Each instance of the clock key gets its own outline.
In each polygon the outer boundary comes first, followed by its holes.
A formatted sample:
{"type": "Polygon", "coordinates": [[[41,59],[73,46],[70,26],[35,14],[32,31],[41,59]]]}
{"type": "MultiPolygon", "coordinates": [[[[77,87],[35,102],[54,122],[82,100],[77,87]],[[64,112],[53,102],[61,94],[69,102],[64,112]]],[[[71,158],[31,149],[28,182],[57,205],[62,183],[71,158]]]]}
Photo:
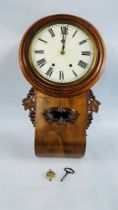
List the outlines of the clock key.
{"type": "Polygon", "coordinates": [[[66,172],[64,176],[62,177],[61,182],[63,181],[65,177],[69,174],[74,174],[76,172],[71,168],[64,168],[65,173],[66,172]]]}

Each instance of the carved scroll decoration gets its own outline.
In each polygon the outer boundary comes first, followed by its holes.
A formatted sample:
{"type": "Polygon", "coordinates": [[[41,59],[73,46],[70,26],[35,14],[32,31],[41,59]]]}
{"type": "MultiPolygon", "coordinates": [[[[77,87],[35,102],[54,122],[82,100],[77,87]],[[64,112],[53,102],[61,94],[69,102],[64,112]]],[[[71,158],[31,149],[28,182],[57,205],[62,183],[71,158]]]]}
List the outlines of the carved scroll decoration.
{"type": "Polygon", "coordinates": [[[74,123],[76,121],[80,114],[79,112],[72,109],[66,108],[62,106],[58,106],[60,107],[54,107],[44,111],[43,115],[46,121],[48,121],[50,123],[55,123],[61,125],[66,125],[68,123],[74,123]]]}
{"type": "Polygon", "coordinates": [[[35,93],[34,95],[34,90],[35,89],[31,88],[26,97],[26,99],[25,97],[22,101],[22,105],[23,105],[25,110],[29,110],[29,117],[33,125],[35,126],[35,120],[36,106],[34,97],[35,93]]]}
{"type": "Polygon", "coordinates": [[[97,113],[99,109],[99,105],[101,104],[97,99],[96,101],[96,97],[94,95],[92,90],[90,88],[89,92],[88,103],[88,116],[86,128],[88,129],[88,128],[92,122],[93,118],[93,112],[96,112],[97,113]]]}

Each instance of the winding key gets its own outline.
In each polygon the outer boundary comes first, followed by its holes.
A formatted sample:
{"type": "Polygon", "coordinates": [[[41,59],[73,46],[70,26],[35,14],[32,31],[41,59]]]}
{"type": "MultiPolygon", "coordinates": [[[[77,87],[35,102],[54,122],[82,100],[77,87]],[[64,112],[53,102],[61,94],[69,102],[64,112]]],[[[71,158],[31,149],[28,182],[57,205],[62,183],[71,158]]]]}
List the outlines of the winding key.
{"type": "Polygon", "coordinates": [[[69,168],[64,168],[65,173],[66,172],[64,176],[62,177],[61,182],[63,181],[65,177],[69,174],[74,174],[75,172],[73,169],[69,168]]]}

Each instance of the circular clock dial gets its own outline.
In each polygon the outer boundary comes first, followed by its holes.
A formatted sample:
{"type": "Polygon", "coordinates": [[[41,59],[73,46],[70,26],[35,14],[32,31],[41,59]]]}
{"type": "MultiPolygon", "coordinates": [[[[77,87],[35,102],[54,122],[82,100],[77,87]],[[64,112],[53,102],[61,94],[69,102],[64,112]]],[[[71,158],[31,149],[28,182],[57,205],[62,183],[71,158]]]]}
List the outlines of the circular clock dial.
{"type": "Polygon", "coordinates": [[[33,38],[30,45],[29,50],[29,54],[30,62],[38,76],[48,81],[62,84],[65,83],[69,83],[84,79],[92,70],[95,65],[97,57],[98,52],[94,41],[90,34],[84,30],[80,27],[66,23],[59,23],[45,27],[37,32],[33,38]]]}

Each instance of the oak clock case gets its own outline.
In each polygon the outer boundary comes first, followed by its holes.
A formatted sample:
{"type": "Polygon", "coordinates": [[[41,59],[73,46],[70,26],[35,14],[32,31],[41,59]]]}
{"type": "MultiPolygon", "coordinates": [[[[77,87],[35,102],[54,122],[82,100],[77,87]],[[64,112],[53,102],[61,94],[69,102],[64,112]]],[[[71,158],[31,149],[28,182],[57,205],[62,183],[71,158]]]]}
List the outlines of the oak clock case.
{"type": "Polygon", "coordinates": [[[86,144],[86,130],[92,122],[93,116],[93,112],[98,112],[100,102],[95,97],[91,89],[90,89],[100,77],[104,67],[105,61],[105,50],[103,41],[99,33],[94,26],[84,19],[74,16],[61,14],[63,15],[54,15],[43,18],[34,23],[26,32],[22,38],[19,50],[19,60],[21,69],[25,77],[30,83],[32,87],[27,96],[23,99],[23,103],[25,110],[29,110],[29,116],[35,128],[35,152],[37,156],[70,157],[79,157],[84,156],[86,144]]]}

